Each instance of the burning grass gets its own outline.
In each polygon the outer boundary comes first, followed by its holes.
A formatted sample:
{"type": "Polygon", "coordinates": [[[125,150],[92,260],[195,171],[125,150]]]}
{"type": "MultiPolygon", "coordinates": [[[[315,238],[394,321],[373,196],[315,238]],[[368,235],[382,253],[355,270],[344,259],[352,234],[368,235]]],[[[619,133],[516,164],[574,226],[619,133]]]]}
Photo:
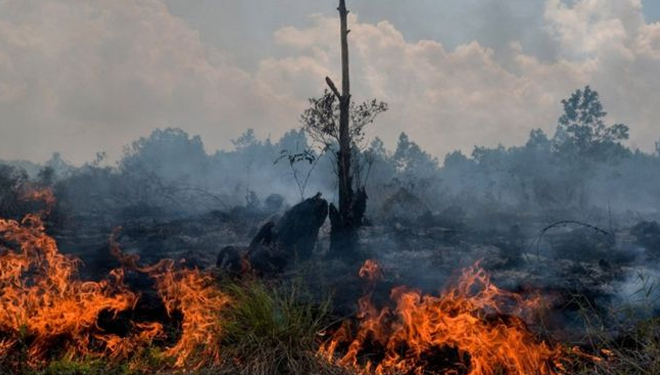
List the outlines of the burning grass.
{"type": "MultiPolygon", "coordinates": [[[[46,211],[26,216],[21,222],[0,219],[0,359],[0,363],[13,371],[26,367],[34,369],[47,368],[58,361],[76,364],[80,358],[100,359],[113,364],[127,363],[131,368],[140,368],[146,361],[135,361],[144,358],[155,341],[168,338],[163,325],[159,322],[129,322],[130,328],[127,334],[120,335],[101,328],[100,319],[103,314],[110,315],[111,320],[134,309],[140,295],[128,289],[124,282],[125,268],[113,269],[105,281],[83,281],[77,277],[78,260],[61,254],[53,238],[47,235],[41,217],[46,211]]],[[[198,271],[178,268],[173,261],[165,260],[151,267],[138,267],[137,258],[131,257],[132,270],[148,274],[152,279],[168,315],[178,312],[182,315],[180,334],[173,345],[164,348],[157,356],[158,367],[179,369],[198,368],[220,362],[219,339],[222,327],[218,323],[220,311],[230,302],[216,287],[213,278],[198,271]]],[[[55,200],[47,190],[29,194],[30,198],[41,200],[49,207],[55,200]]],[[[115,245],[114,250],[118,256],[122,255],[115,245]]]]}
{"type": "MultiPolygon", "coordinates": [[[[401,286],[391,291],[392,305],[378,308],[372,301],[372,292],[383,273],[377,261],[367,261],[358,274],[367,281],[367,293],[358,301],[359,311],[355,318],[338,327],[326,338],[331,317],[330,302],[312,303],[299,284],[273,285],[248,277],[242,281],[218,280],[209,274],[185,268],[169,259],[150,266],[141,266],[138,257],[124,254],[112,236],[110,249],[122,265],[100,281],[83,281],[76,275],[80,261],[60,253],[54,240],[46,234],[42,218],[45,211],[17,221],[0,219],[0,373],[34,375],[121,375],[194,371],[201,374],[290,375],[317,374],[542,375],[596,375],[660,374],[660,320],[653,319],[624,334],[619,342],[594,340],[589,353],[541,340],[527,325],[536,318],[543,300],[536,296],[524,296],[502,290],[492,284],[487,273],[477,266],[466,269],[454,284],[437,297],[401,286]],[[123,282],[126,272],[135,272],[151,278],[167,319],[159,321],[132,318],[141,297],[123,282]],[[128,328],[121,333],[109,328],[108,321],[122,324],[128,328]]],[[[48,191],[29,194],[49,206],[55,201],[48,191]]]]}
{"type": "MultiPolygon", "coordinates": [[[[364,374],[407,374],[446,373],[476,375],[488,375],[509,374],[514,375],[551,374],[561,374],[563,369],[562,360],[563,355],[561,347],[538,340],[527,327],[523,318],[532,316],[540,304],[539,298],[525,299],[519,295],[501,290],[491,283],[488,275],[476,266],[465,270],[455,286],[450,287],[440,296],[424,295],[420,292],[403,287],[395,288],[390,294],[395,306],[378,309],[372,304],[370,292],[359,301],[358,323],[355,328],[347,321],[320,350],[320,354],[342,366],[364,374]],[[337,349],[342,346],[346,349],[336,360],[337,349]]],[[[375,283],[381,271],[374,261],[367,261],[360,271],[360,275],[371,283],[375,283]]]]}
{"type": "Polygon", "coordinates": [[[630,326],[618,327],[619,334],[613,339],[611,335],[600,332],[612,328],[601,325],[595,325],[586,339],[591,345],[585,345],[593,355],[585,354],[582,350],[574,348],[573,352],[576,357],[575,375],[655,375],[660,374],[660,318],[651,318],[630,326]]]}
{"type": "Polygon", "coordinates": [[[603,354],[603,360],[596,361],[594,369],[594,374],[610,375],[617,375],[636,374],[647,375],[660,374],[660,318],[656,318],[645,321],[638,325],[630,332],[626,333],[624,339],[617,343],[604,345],[605,349],[600,349],[603,354]]]}

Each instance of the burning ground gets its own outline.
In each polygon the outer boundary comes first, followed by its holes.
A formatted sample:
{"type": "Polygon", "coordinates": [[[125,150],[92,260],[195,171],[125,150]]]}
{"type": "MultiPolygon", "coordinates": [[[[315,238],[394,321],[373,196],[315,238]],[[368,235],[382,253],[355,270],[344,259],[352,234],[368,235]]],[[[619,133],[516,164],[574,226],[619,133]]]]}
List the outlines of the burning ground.
{"type": "Polygon", "coordinates": [[[322,210],[321,198],[312,198],[291,209],[274,225],[265,224],[247,247],[232,246],[240,255],[239,269],[217,262],[196,255],[216,239],[204,234],[194,235],[196,226],[210,224],[232,231],[231,224],[208,215],[185,220],[111,229],[96,246],[108,253],[102,268],[96,259],[93,275],[83,261],[59,251],[58,242],[71,244],[75,238],[53,237],[52,211],[58,202],[50,190],[26,190],[21,197],[35,211],[18,220],[0,219],[1,246],[0,259],[0,355],[3,372],[45,374],[190,372],[263,374],[289,373],[434,374],[498,375],[598,373],[652,373],[658,331],[652,320],[639,320],[645,327],[616,323],[608,302],[618,294],[602,285],[626,285],[625,267],[602,262],[596,266],[576,259],[544,259],[536,247],[522,253],[519,259],[509,259],[501,248],[484,244],[461,244],[456,234],[440,233],[445,250],[430,252],[422,248],[428,236],[438,236],[437,230],[425,229],[428,233],[401,233],[372,226],[362,233],[364,251],[381,258],[364,262],[329,259],[323,253],[323,221],[312,227],[321,231],[321,240],[306,258],[289,263],[276,273],[271,266],[278,256],[263,249],[286,249],[288,240],[281,227],[322,210]],[[184,242],[189,251],[153,254],[140,248],[151,249],[154,235],[168,248],[184,242]],[[562,283],[543,274],[539,262],[562,270],[575,278],[562,283]],[[382,243],[403,241],[418,248],[374,251],[382,243]],[[580,318],[609,319],[607,329],[580,318]],[[280,228],[265,240],[264,228],[280,228]],[[508,288],[499,287],[493,278],[507,280],[508,288]],[[459,248],[463,259],[448,259],[459,248]]]}
{"type": "MultiPolygon", "coordinates": [[[[660,349],[660,231],[658,206],[660,156],[629,150],[621,141],[627,133],[618,124],[608,129],[619,138],[566,138],[565,132],[583,129],[578,135],[602,133],[604,112],[598,112],[598,121],[568,127],[563,116],[553,139],[536,129],[522,147],[475,148],[470,158],[458,152],[447,155],[442,165],[402,133],[395,152],[389,152],[376,138],[369,148],[356,150],[355,189],[348,217],[336,210],[336,154],[328,147],[316,152],[307,142],[305,130],[289,132],[276,143],[257,140],[250,130],[234,142],[236,149],[208,155],[200,139],[177,129],[158,130],[130,145],[116,166],[108,166],[102,157],[81,167],[70,166],[57,154],[44,166],[19,163],[0,164],[0,367],[2,373],[63,375],[68,374],[196,373],[223,374],[425,374],[484,375],[659,374],[660,349]],[[347,219],[352,225],[350,233],[341,233],[347,219]]],[[[598,109],[598,96],[587,87],[584,92],[598,109]]]]}
{"type": "Polygon", "coordinates": [[[47,235],[42,220],[54,202],[51,191],[46,190],[32,193],[26,199],[42,200],[47,207],[44,211],[26,216],[20,221],[0,219],[0,230],[4,243],[0,266],[0,331],[3,335],[0,346],[3,359],[14,370],[24,365],[34,368],[42,367],[54,358],[72,360],[76,358],[95,357],[106,358],[111,362],[131,359],[156,341],[168,338],[162,322],[134,320],[122,315],[136,310],[141,295],[130,290],[124,282],[125,271],[141,272],[151,278],[165,314],[170,317],[176,311],[180,314],[178,339],[158,356],[172,361],[173,368],[192,367],[197,368],[220,361],[218,336],[222,326],[218,325],[219,313],[229,303],[229,298],[216,289],[211,278],[197,271],[177,267],[174,261],[164,260],[152,266],[140,268],[137,256],[124,256],[115,244],[112,250],[124,267],[111,270],[103,281],[85,281],[78,278],[79,260],[60,253],[55,240],[47,235]],[[109,324],[124,320],[127,330],[123,336],[102,325],[104,320],[109,324]]]}

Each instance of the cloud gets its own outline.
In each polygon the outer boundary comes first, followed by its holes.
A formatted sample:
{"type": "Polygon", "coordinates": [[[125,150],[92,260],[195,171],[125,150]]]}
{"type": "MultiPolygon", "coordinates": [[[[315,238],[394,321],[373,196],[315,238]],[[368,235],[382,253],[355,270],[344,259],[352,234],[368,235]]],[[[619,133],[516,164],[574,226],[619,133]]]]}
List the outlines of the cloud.
{"type": "Polygon", "coordinates": [[[652,149],[654,141],[658,139],[660,134],[660,109],[655,105],[660,79],[660,23],[647,23],[644,19],[641,0],[581,0],[570,7],[558,0],[548,0],[545,15],[548,28],[555,38],[561,42],[562,60],[552,65],[539,67],[548,71],[560,65],[582,71],[582,80],[592,84],[601,94],[605,107],[609,111],[611,120],[631,125],[631,145],[648,150],[652,149]]]}
{"type": "MultiPolygon", "coordinates": [[[[279,27],[272,35],[266,54],[250,67],[235,56],[249,56],[240,49],[257,48],[261,45],[241,45],[241,30],[227,29],[237,42],[228,47],[210,45],[191,23],[172,14],[169,7],[159,0],[94,0],[84,4],[61,0],[10,0],[0,2],[0,158],[46,159],[52,151],[62,151],[67,159],[79,162],[92,159],[96,151],[106,150],[116,157],[121,146],[157,127],[178,126],[193,134],[200,134],[210,151],[231,145],[229,141],[250,126],[261,136],[278,136],[295,126],[308,97],[319,94],[324,88],[323,78],[330,74],[339,83],[338,21],[335,14],[315,15],[296,25],[279,27]]],[[[535,17],[510,14],[512,20],[522,20],[500,37],[449,45],[437,40],[411,40],[400,30],[403,26],[388,21],[366,22],[352,13],[350,35],[353,92],[356,100],[375,97],[390,103],[390,111],[379,118],[372,131],[393,147],[399,132],[404,131],[438,157],[457,148],[469,151],[473,145],[522,144],[531,128],[541,127],[552,133],[561,109],[560,100],[587,83],[599,91],[611,120],[630,124],[633,145],[649,150],[660,136],[660,109],[655,102],[660,81],[660,23],[646,23],[638,0],[578,0],[569,4],[560,0],[547,0],[530,39],[526,29],[535,17]],[[537,53],[543,45],[552,50],[547,53],[537,53]]],[[[520,1],[513,0],[499,12],[532,14],[514,7],[520,1]]],[[[483,33],[494,28],[483,26],[483,33]]]]}
{"type": "MultiPolygon", "coordinates": [[[[448,50],[439,41],[408,42],[391,22],[364,23],[354,16],[350,20],[352,32],[350,36],[354,95],[359,98],[377,97],[390,103],[391,110],[378,121],[376,133],[392,146],[399,131],[406,131],[425,148],[439,156],[454,149],[470,150],[473,145],[522,144],[531,128],[541,127],[552,133],[561,110],[560,101],[576,89],[590,83],[599,92],[612,121],[628,123],[632,128],[631,145],[649,150],[660,136],[658,125],[660,110],[653,102],[656,98],[660,68],[658,56],[660,24],[649,24],[644,21],[641,3],[636,0],[581,0],[569,5],[559,0],[547,0],[544,14],[544,28],[557,47],[556,56],[550,60],[542,59],[524,50],[520,43],[511,41],[505,50],[495,51],[475,41],[448,50]],[[498,55],[508,55],[507,63],[503,63],[498,55]]],[[[280,67],[290,72],[297,65],[301,78],[291,77],[291,82],[304,82],[326,70],[337,76],[337,63],[336,18],[319,16],[312,27],[300,28],[287,27],[276,33],[276,41],[291,50],[294,56],[280,61],[280,67]],[[305,70],[304,66],[313,67],[314,72],[305,70]]]]}
{"type": "MultiPolygon", "coordinates": [[[[539,87],[532,84],[524,77],[518,77],[496,63],[493,51],[475,42],[460,46],[452,51],[446,51],[442,44],[432,41],[407,42],[401,33],[387,20],[376,24],[361,23],[355,15],[351,19],[351,55],[354,98],[358,100],[376,97],[389,103],[392,109],[380,118],[372,134],[383,137],[392,147],[400,131],[406,131],[424,147],[439,155],[457,148],[469,149],[475,144],[494,144],[498,141],[523,142],[529,128],[539,117],[538,108],[548,109],[551,100],[539,87]]],[[[269,77],[286,77],[289,83],[287,92],[296,92],[302,89],[296,85],[309,86],[311,81],[318,86],[317,93],[323,89],[319,78],[328,73],[339,82],[338,59],[339,53],[336,35],[337,21],[334,17],[317,16],[313,26],[303,29],[287,27],[275,33],[275,40],[284,48],[291,49],[294,56],[262,65],[260,75],[267,71],[269,77]]],[[[551,118],[546,111],[545,116],[551,122],[551,118]]]]}
{"type": "Polygon", "coordinates": [[[180,19],[171,15],[165,5],[159,1],[97,0],[83,4],[64,0],[29,1],[18,0],[0,2],[0,109],[3,119],[0,157],[45,160],[53,150],[61,150],[66,157],[78,162],[91,159],[96,151],[106,150],[116,155],[123,145],[157,127],[180,126],[192,132],[201,134],[213,146],[227,145],[229,137],[236,136],[247,126],[258,126],[271,121],[283,122],[288,105],[270,97],[264,88],[239,66],[223,62],[223,52],[208,48],[201,42],[199,35],[180,19]]]}

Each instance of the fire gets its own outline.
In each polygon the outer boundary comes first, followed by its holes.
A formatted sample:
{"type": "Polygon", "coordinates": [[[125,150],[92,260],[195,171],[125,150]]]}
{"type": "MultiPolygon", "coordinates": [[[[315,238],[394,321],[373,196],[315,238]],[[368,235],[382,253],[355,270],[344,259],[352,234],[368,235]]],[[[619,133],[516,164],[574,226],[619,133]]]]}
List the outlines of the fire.
{"type": "MultiPolygon", "coordinates": [[[[76,274],[81,261],[60,253],[54,239],[46,234],[42,218],[56,200],[50,191],[26,192],[26,198],[42,201],[48,208],[42,212],[28,215],[21,221],[0,219],[0,358],[11,358],[12,353],[24,352],[30,366],[38,367],[59,355],[70,359],[89,356],[105,358],[112,362],[127,361],[135,367],[140,367],[135,358],[150,345],[168,340],[167,330],[161,322],[131,322],[130,332],[122,336],[104,331],[99,324],[100,315],[109,313],[115,317],[135,309],[141,295],[130,290],[124,282],[125,272],[141,272],[152,278],[167,314],[181,313],[182,318],[177,340],[158,354],[167,363],[160,366],[178,369],[196,369],[221,362],[222,314],[231,303],[230,299],[216,287],[212,277],[197,270],[186,269],[178,262],[166,259],[149,266],[140,265],[138,256],[124,254],[116,240],[117,232],[110,237],[110,250],[122,265],[100,281],[82,281],[76,274]]],[[[357,326],[346,321],[320,349],[320,354],[328,360],[363,374],[560,375],[564,351],[560,348],[538,340],[525,323],[534,316],[541,304],[540,298],[528,298],[502,290],[492,284],[488,274],[476,265],[465,270],[456,283],[438,297],[400,286],[391,291],[392,306],[378,309],[374,304],[372,297],[375,284],[385,275],[378,262],[369,259],[358,272],[367,282],[365,294],[358,302],[357,326]]]]}
{"type": "Polygon", "coordinates": [[[377,261],[369,259],[365,261],[365,262],[359,271],[359,277],[367,279],[370,283],[374,283],[383,277],[382,269],[377,261]]]}
{"type": "Polygon", "coordinates": [[[49,349],[61,339],[65,340],[65,351],[67,356],[91,354],[90,346],[92,339],[110,340],[109,336],[97,331],[97,319],[104,310],[115,314],[133,308],[138,297],[123,285],[123,270],[117,269],[111,272],[108,279],[99,282],[81,281],[75,277],[79,261],[59,253],[55,241],[45,234],[42,220],[37,215],[29,215],[21,222],[0,219],[0,232],[3,240],[17,245],[17,250],[2,248],[0,259],[0,331],[9,335],[0,346],[0,355],[4,355],[24,336],[33,338],[28,348],[29,357],[33,365],[43,360],[49,349]]]}
{"type": "Polygon", "coordinates": [[[139,265],[139,257],[135,255],[128,255],[123,253],[115,239],[117,232],[111,237],[111,252],[119,260],[123,267],[147,274],[154,279],[158,293],[164,304],[168,315],[178,310],[183,314],[182,331],[181,337],[177,344],[167,349],[164,354],[169,357],[176,358],[175,368],[190,367],[199,368],[206,364],[216,364],[220,362],[220,338],[222,330],[220,323],[221,313],[230,303],[229,298],[213,286],[213,280],[211,276],[202,274],[196,270],[178,269],[176,264],[173,260],[165,259],[154,265],[143,267],[139,265]]]}
{"type": "MultiPolygon", "coordinates": [[[[562,349],[539,341],[528,328],[522,317],[531,316],[541,303],[538,298],[526,299],[519,295],[502,290],[492,284],[488,274],[477,265],[464,270],[457,283],[439,296],[425,295],[418,291],[402,287],[394,288],[390,294],[395,307],[378,309],[372,305],[370,292],[359,301],[358,326],[354,329],[346,322],[320,350],[320,354],[329,360],[364,374],[436,374],[457,373],[473,375],[496,375],[501,374],[522,375],[543,374],[553,375],[561,373],[562,349]],[[360,358],[379,353],[374,359],[361,361],[360,358]],[[344,355],[337,358],[340,347],[347,348],[344,355]],[[450,365],[439,368],[437,364],[450,361],[450,365]],[[454,355],[442,354],[452,350],[454,355]]],[[[375,261],[368,261],[360,271],[360,275],[371,281],[375,270],[381,270],[375,261]]]]}
{"type": "MultiPolygon", "coordinates": [[[[0,357],[6,357],[20,346],[27,350],[30,366],[40,366],[56,351],[67,358],[90,356],[100,356],[116,361],[127,360],[139,350],[166,336],[163,325],[157,322],[135,322],[131,333],[124,337],[104,332],[98,325],[101,313],[110,313],[115,317],[120,313],[134,309],[140,295],[133,292],[123,283],[127,257],[122,258],[122,268],[112,270],[106,279],[98,282],[81,280],[76,276],[80,261],[60,253],[54,239],[46,234],[41,215],[47,211],[28,215],[21,221],[0,219],[0,357]]],[[[180,336],[176,344],[164,350],[162,356],[173,360],[173,368],[195,368],[220,361],[219,341],[222,327],[218,324],[220,311],[229,303],[228,298],[215,287],[211,277],[196,270],[178,268],[173,260],[164,260],[151,267],[137,267],[137,257],[132,257],[132,270],[148,273],[153,279],[168,314],[178,311],[183,315],[180,336]]],[[[26,193],[26,198],[41,200],[50,208],[55,201],[52,193],[46,190],[26,193]]],[[[113,251],[122,256],[113,240],[113,251]]]]}

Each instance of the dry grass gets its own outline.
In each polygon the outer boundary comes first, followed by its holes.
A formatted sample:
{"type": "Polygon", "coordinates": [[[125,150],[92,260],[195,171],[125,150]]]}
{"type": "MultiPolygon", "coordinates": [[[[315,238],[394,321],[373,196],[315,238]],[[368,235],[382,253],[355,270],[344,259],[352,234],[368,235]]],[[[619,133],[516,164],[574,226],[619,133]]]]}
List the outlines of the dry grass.
{"type": "Polygon", "coordinates": [[[603,340],[594,344],[592,351],[602,360],[582,360],[581,364],[575,372],[576,375],[660,375],[660,317],[644,321],[626,332],[622,332],[616,340],[603,340]]]}
{"type": "Polygon", "coordinates": [[[583,347],[600,359],[590,359],[580,358],[576,361],[578,365],[573,374],[578,375],[660,375],[660,319],[653,307],[657,305],[657,301],[653,296],[657,294],[658,281],[648,279],[640,275],[641,283],[640,289],[634,293],[636,297],[634,305],[625,305],[613,307],[606,311],[599,310],[585,302],[586,299],[576,298],[577,303],[580,307],[580,313],[586,329],[586,334],[583,340],[583,347]],[[651,316],[644,319],[640,316],[651,316]]]}

